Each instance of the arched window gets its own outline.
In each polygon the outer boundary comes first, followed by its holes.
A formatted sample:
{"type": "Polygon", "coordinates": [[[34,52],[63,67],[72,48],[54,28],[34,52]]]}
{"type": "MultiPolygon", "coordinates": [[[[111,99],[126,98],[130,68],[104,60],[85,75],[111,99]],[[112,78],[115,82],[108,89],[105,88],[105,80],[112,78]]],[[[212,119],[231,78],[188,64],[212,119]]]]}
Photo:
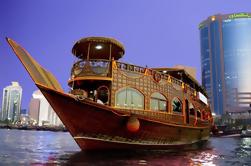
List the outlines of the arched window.
{"type": "Polygon", "coordinates": [[[189,103],[189,109],[190,115],[195,116],[195,112],[194,107],[192,103],[189,103]]]}
{"type": "Polygon", "coordinates": [[[182,102],[176,97],[174,97],[172,101],[172,111],[176,113],[182,113],[182,102]]]}
{"type": "Polygon", "coordinates": [[[99,99],[102,103],[107,104],[109,103],[109,90],[107,86],[100,86],[97,90],[97,102],[99,99]]]}
{"type": "Polygon", "coordinates": [[[156,92],[152,94],[151,97],[150,104],[151,110],[155,110],[166,111],[167,109],[166,110],[167,106],[167,101],[165,97],[161,94],[157,92],[156,92]]]}
{"type": "Polygon", "coordinates": [[[120,108],[137,109],[144,109],[144,97],[142,93],[141,93],[137,90],[136,89],[128,87],[118,91],[116,94],[116,106],[120,108]]]}

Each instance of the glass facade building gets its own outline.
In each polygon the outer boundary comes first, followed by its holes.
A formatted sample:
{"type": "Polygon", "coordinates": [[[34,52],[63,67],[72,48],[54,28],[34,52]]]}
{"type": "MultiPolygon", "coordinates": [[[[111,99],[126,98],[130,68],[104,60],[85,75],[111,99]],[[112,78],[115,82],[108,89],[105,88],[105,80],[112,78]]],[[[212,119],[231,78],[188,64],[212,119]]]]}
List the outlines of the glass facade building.
{"type": "Polygon", "coordinates": [[[237,112],[250,110],[251,102],[251,78],[249,73],[251,70],[251,13],[237,13],[235,14],[220,15],[211,16],[199,25],[200,33],[201,57],[202,84],[206,89],[210,98],[209,101],[212,109],[216,114],[220,115],[227,112],[237,112]]]}
{"type": "Polygon", "coordinates": [[[2,105],[1,120],[8,120],[11,122],[15,122],[19,120],[20,118],[21,99],[22,95],[22,87],[17,83],[19,82],[12,82],[12,85],[8,86],[3,89],[3,96],[2,105]]]}

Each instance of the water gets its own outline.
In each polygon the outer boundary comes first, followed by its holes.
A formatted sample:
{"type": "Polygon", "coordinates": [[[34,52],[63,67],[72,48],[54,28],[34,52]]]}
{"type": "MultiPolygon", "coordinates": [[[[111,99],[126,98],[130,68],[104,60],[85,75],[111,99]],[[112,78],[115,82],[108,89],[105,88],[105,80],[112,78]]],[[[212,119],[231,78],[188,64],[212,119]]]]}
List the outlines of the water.
{"type": "Polygon", "coordinates": [[[118,166],[126,165],[130,166],[133,165],[155,165],[162,166],[166,165],[170,166],[201,165],[237,165],[235,166],[244,165],[251,165],[251,138],[241,138],[237,137],[221,138],[211,138],[207,143],[202,146],[180,151],[171,150],[173,151],[114,151],[106,152],[102,151],[98,152],[81,152],[69,133],[65,132],[36,131],[14,130],[0,129],[0,165],[39,165],[43,164],[60,165],[101,165],[105,166],[110,165],[118,166]]]}

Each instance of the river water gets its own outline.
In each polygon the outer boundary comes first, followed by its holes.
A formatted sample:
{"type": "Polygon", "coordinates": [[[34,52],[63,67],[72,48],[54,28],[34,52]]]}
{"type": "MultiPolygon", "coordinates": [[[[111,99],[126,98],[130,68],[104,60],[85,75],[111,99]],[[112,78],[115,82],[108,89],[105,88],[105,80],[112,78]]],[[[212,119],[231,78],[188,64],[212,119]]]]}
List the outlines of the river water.
{"type": "Polygon", "coordinates": [[[166,165],[170,166],[203,165],[234,165],[238,166],[240,165],[251,166],[251,138],[230,137],[224,138],[217,138],[213,137],[206,143],[202,146],[198,147],[192,147],[188,149],[175,151],[176,150],[168,151],[118,151],[82,152],[72,138],[68,132],[33,131],[21,130],[14,130],[0,129],[0,165],[44,165],[48,164],[55,165],[101,165],[105,166],[110,165],[118,166],[127,165],[129,166],[134,165],[155,165],[162,166],[166,165]]]}

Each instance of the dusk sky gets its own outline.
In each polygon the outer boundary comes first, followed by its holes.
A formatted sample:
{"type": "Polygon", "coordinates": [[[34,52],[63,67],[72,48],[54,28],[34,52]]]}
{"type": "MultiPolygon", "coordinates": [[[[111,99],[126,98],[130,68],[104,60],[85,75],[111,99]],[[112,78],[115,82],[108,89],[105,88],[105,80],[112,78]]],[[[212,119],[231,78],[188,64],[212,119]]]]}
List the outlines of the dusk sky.
{"type": "Polygon", "coordinates": [[[94,36],[103,36],[112,37],[120,41],[124,45],[126,52],[121,61],[148,67],[171,67],[178,64],[195,67],[197,70],[197,77],[199,81],[201,80],[200,59],[200,45],[198,25],[209,16],[220,13],[225,14],[243,12],[251,12],[251,1],[245,0],[156,0],[73,0],[69,1],[57,0],[10,0],[4,1],[0,2],[0,93],[0,106],[2,103],[2,89],[11,83],[11,81],[18,81],[23,89],[22,108],[28,109],[29,102],[33,91],[37,89],[28,74],[7,43],[4,37],[9,37],[13,39],[23,46],[41,65],[54,74],[66,92],[68,90],[67,81],[70,75],[70,70],[75,59],[71,53],[71,49],[74,43],[79,39],[83,37],[94,36]]]}

